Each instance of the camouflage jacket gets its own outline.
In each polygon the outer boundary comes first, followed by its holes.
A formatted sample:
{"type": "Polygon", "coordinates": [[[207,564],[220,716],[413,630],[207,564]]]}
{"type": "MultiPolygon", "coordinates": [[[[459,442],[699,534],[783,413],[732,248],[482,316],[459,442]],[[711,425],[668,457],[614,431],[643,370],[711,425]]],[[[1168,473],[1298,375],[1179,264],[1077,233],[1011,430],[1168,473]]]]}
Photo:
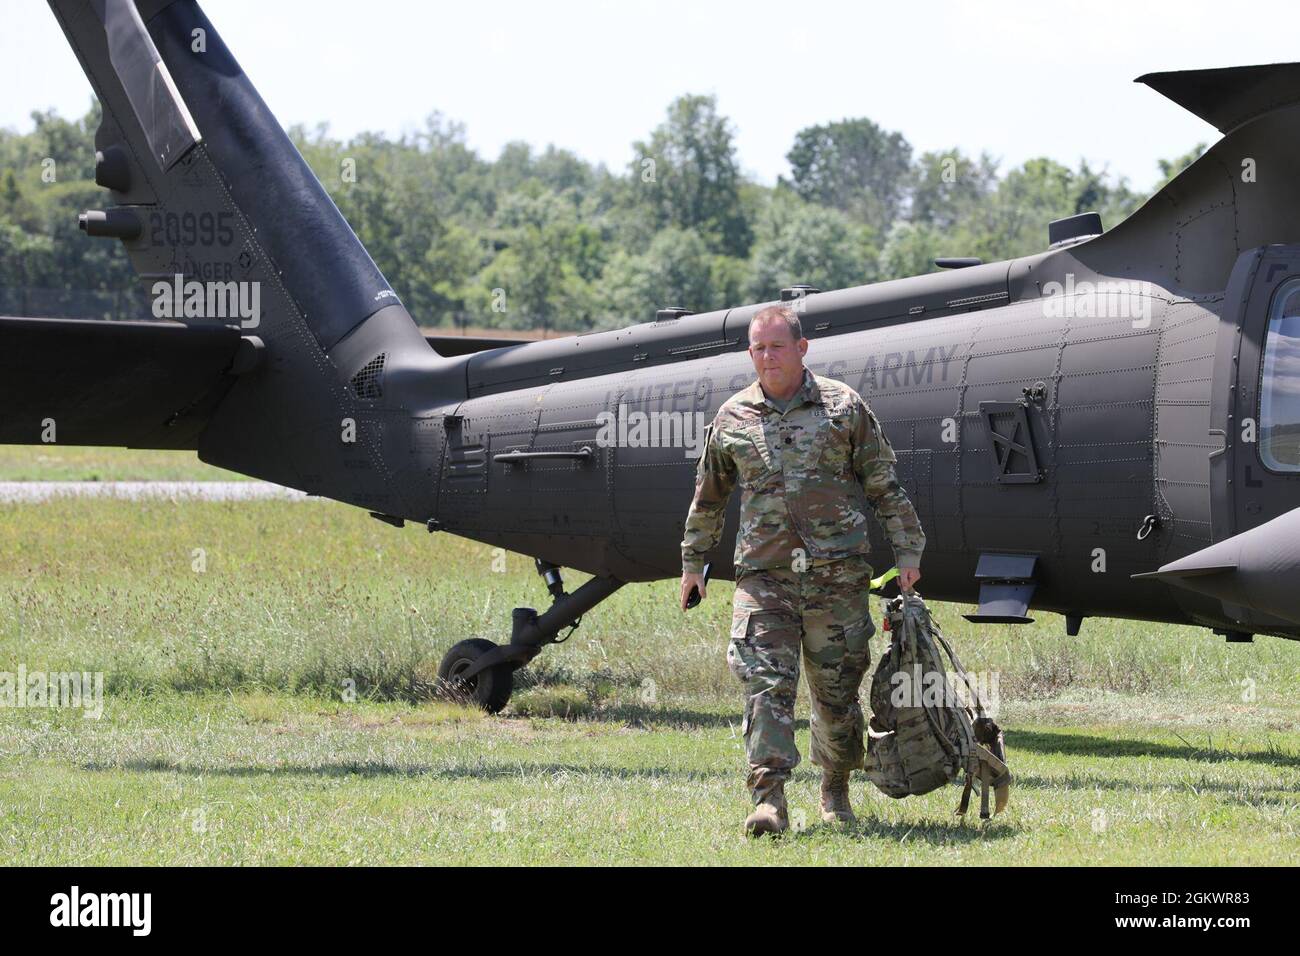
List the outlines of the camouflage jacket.
{"type": "Polygon", "coordinates": [[[860,395],[849,386],[805,370],[802,386],[783,415],[768,399],[757,380],[724,402],[705,434],[694,496],[686,521],[682,550],[684,571],[701,572],[705,556],[718,542],[722,532],[727,501],[738,480],[741,488],[740,525],[734,558],[737,569],[792,568],[801,554],[810,564],[869,552],[866,511],[870,505],[891,541],[898,566],[917,567],[926,541],[914,508],[896,479],[895,455],[877,419],[860,395]]]}

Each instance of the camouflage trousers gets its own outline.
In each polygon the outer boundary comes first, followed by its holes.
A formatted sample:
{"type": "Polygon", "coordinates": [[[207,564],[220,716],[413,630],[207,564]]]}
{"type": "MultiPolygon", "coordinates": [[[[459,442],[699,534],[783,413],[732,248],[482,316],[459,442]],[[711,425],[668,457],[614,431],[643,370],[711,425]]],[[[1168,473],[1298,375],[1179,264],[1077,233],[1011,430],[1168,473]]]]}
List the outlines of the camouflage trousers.
{"type": "Polygon", "coordinates": [[[779,780],[785,780],[801,759],[795,743],[795,704],[802,652],[811,699],[811,762],[830,770],[844,771],[864,766],[863,717],[858,691],[870,661],[869,639],[875,632],[869,609],[871,568],[863,554],[803,570],[775,569],[743,572],[737,581],[733,604],[732,634],[727,653],[728,667],[743,682],[745,695],[743,734],[750,771],[747,782],[755,803],[779,780]]]}

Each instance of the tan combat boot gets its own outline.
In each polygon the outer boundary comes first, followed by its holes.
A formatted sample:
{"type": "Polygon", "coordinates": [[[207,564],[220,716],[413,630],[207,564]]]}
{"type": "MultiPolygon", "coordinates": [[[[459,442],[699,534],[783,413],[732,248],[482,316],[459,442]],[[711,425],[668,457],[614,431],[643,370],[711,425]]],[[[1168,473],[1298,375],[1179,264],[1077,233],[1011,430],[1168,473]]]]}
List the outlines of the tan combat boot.
{"type": "Polygon", "coordinates": [[[821,815],[824,823],[845,823],[851,826],[856,825],[857,820],[851,806],[849,794],[850,771],[832,771],[823,769],[821,786],[821,815]]]}
{"type": "Polygon", "coordinates": [[[760,836],[767,833],[778,835],[789,828],[788,811],[783,786],[784,780],[776,780],[762,794],[753,812],[746,818],[745,825],[746,833],[753,836],[760,836]]]}

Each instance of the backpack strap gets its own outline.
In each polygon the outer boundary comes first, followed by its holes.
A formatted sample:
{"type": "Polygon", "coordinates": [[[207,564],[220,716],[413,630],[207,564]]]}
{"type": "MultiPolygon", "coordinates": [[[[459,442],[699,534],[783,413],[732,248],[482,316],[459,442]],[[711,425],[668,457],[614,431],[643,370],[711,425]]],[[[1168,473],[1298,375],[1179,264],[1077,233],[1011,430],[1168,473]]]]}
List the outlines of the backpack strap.
{"type": "Polygon", "coordinates": [[[901,613],[904,633],[897,636],[907,641],[913,662],[918,658],[917,643],[921,614],[930,621],[929,633],[944,651],[969,692],[976,721],[956,720],[956,728],[961,737],[961,751],[956,750],[929,707],[922,707],[934,733],[947,752],[963,766],[966,778],[956,814],[963,815],[967,812],[976,777],[980,782],[980,816],[982,820],[990,820],[989,803],[990,788],[998,795],[998,811],[1006,803],[1006,789],[1013,780],[1000,745],[1001,733],[990,719],[967,672],[929,613],[925,603],[917,596],[902,595],[901,613]]]}
{"type": "MultiPolygon", "coordinates": [[[[979,765],[978,775],[981,783],[981,805],[980,816],[982,820],[990,820],[989,805],[989,791],[1009,786],[1012,780],[1012,776],[1006,763],[984,745],[976,743],[977,758],[979,765]]],[[[967,789],[963,796],[963,810],[973,781],[968,773],[967,778],[967,789]]],[[[999,802],[999,811],[1005,804],[1006,794],[1004,790],[999,802]]]]}
{"type": "MultiPolygon", "coordinates": [[[[920,602],[919,606],[910,602],[904,603],[904,630],[905,638],[909,643],[911,658],[914,662],[918,660],[917,641],[918,623],[915,615],[924,610],[924,604],[920,602]]],[[[935,736],[948,754],[961,766],[962,755],[947,738],[930,707],[919,707],[925,715],[935,736]]],[[[963,750],[969,755],[973,739],[966,739],[966,727],[959,722],[959,728],[963,735],[963,750]]]]}
{"type": "Polygon", "coordinates": [[[1012,776],[1006,763],[1001,740],[1001,732],[988,716],[977,692],[964,667],[936,624],[932,623],[932,633],[947,655],[969,692],[973,710],[976,716],[973,727],[975,740],[969,741],[971,759],[968,764],[965,787],[957,810],[957,814],[964,814],[968,808],[970,796],[976,774],[981,780],[981,820],[989,819],[989,789],[993,790],[998,799],[998,810],[1004,808],[1012,776]]]}
{"type": "Polygon", "coordinates": [[[965,775],[965,781],[963,790],[958,807],[955,812],[958,815],[963,815],[967,812],[973,784],[973,777],[968,771],[965,775]]]}
{"type": "Polygon", "coordinates": [[[986,716],[985,709],[966,671],[950,645],[943,636],[937,625],[933,625],[932,630],[938,642],[947,654],[956,672],[966,686],[970,694],[973,708],[978,717],[986,716]]]}
{"type": "Polygon", "coordinates": [[[980,779],[980,816],[983,821],[989,819],[989,789],[996,790],[1011,783],[1012,777],[1006,764],[982,744],[974,743],[973,748],[975,771],[967,769],[964,788],[956,813],[961,816],[967,812],[975,778],[980,779]]]}

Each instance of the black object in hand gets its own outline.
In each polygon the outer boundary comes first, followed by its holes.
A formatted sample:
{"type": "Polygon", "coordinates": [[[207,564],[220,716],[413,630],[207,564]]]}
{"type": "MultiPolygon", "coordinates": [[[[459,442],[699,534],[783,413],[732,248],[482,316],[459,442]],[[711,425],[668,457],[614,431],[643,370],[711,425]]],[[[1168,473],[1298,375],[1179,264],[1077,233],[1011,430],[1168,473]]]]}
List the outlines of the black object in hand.
{"type": "MultiPolygon", "coordinates": [[[[691,590],[687,598],[685,606],[688,610],[700,604],[701,598],[698,585],[693,585],[691,590]]],[[[711,569],[711,563],[707,563],[703,566],[702,573],[705,584],[708,582],[711,569]]]]}

